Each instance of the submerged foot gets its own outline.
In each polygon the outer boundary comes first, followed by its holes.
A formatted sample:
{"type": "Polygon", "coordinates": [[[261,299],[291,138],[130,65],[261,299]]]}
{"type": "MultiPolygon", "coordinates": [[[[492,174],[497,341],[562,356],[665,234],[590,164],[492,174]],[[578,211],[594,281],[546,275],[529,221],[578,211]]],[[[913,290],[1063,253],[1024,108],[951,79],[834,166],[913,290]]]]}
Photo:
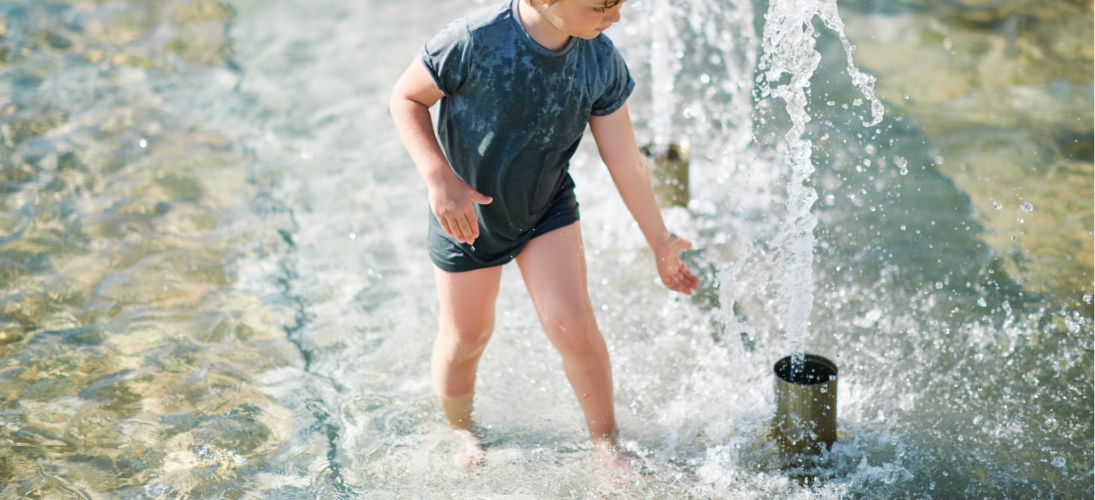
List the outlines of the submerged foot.
{"type": "Polygon", "coordinates": [[[478,437],[470,431],[461,429],[457,429],[453,431],[458,441],[458,448],[453,457],[453,462],[455,466],[467,470],[473,470],[483,463],[485,459],[485,452],[478,437]]]}
{"type": "Polygon", "coordinates": [[[608,483],[614,486],[622,486],[642,483],[645,478],[645,465],[641,457],[614,444],[598,444],[595,449],[595,459],[599,462],[600,472],[608,483]]]}

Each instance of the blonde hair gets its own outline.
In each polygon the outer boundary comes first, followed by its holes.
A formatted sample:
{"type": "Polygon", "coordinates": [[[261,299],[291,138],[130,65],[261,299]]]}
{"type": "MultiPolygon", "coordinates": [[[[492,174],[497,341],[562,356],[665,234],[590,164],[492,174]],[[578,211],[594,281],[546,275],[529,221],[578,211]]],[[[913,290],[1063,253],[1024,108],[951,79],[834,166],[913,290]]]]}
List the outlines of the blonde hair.
{"type": "MultiPolygon", "coordinates": [[[[560,0],[523,0],[533,7],[540,7],[538,6],[549,7],[560,0]]],[[[604,4],[603,8],[608,9],[612,8],[621,3],[624,0],[604,0],[604,4]]]]}

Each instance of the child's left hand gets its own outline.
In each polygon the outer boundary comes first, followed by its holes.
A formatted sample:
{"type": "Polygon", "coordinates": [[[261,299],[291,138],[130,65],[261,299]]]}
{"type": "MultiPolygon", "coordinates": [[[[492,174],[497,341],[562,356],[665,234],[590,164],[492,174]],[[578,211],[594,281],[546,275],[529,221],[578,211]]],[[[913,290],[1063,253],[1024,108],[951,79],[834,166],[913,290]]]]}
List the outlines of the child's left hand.
{"type": "Polygon", "coordinates": [[[692,246],[690,242],[673,234],[669,234],[666,238],[661,241],[654,249],[657,268],[660,277],[664,285],[671,290],[689,295],[698,289],[699,279],[690,272],[682,262],[679,255],[681,251],[689,250],[692,246]]]}

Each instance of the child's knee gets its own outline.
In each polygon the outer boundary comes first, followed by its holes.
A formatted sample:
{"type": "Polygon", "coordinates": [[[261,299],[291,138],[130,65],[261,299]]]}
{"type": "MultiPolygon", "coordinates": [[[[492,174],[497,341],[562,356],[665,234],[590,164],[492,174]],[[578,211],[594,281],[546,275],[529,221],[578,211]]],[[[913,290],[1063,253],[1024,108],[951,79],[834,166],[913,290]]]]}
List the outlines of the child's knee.
{"type": "Polygon", "coordinates": [[[467,353],[473,353],[482,351],[490,337],[493,327],[493,322],[482,322],[451,325],[446,328],[442,328],[442,335],[448,338],[451,343],[455,345],[457,351],[467,353]]]}
{"type": "Polygon", "coordinates": [[[546,331],[563,342],[570,344],[588,342],[588,336],[596,331],[594,314],[591,306],[588,301],[577,301],[570,304],[564,304],[546,308],[541,318],[542,323],[546,331]]]}

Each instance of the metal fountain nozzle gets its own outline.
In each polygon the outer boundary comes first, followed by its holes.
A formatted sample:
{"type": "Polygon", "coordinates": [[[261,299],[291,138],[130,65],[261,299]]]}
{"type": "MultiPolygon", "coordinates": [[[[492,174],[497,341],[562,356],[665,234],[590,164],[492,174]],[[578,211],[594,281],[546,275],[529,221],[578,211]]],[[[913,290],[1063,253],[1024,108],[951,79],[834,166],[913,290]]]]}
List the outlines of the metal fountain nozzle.
{"type": "Polygon", "coordinates": [[[689,172],[690,152],[687,144],[671,143],[663,146],[648,144],[639,149],[649,160],[651,179],[656,200],[660,208],[666,208],[674,206],[686,207],[689,201],[689,172]]]}
{"type": "Polygon", "coordinates": [[[775,379],[775,391],[777,406],[773,429],[781,451],[787,454],[819,454],[823,446],[829,448],[837,440],[837,366],[829,360],[817,355],[805,354],[803,364],[799,370],[794,369],[792,356],[783,357],[774,365],[775,379]]]}

